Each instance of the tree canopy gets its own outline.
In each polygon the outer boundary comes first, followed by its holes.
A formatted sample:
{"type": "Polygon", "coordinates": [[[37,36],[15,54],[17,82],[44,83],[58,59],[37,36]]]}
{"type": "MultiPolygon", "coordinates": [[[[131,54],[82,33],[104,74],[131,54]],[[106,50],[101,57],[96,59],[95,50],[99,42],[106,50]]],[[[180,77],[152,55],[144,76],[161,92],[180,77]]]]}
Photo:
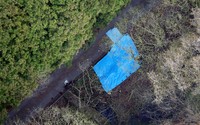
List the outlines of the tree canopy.
{"type": "Polygon", "coordinates": [[[93,37],[93,29],[98,26],[108,23],[116,14],[119,9],[128,3],[129,0],[53,0],[14,0],[1,0],[0,3],[0,65],[0,115],[5,115],[6,109],[17,106],[22,99],[30,93],[33,89],[37,87],[37,81],[43,73],[49,73],[63,63],[70,64],[73,56],[82,45],[93,37]]]}

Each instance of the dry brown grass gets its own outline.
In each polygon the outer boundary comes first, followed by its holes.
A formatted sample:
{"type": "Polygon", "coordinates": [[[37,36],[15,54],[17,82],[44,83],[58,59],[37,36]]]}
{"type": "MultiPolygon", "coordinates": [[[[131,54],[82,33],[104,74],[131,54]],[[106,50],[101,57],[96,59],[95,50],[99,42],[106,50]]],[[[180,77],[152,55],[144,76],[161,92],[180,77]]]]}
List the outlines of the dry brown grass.
{"type": "Polygon", "coordinates": [[[200,43],[198,36],[194,34],[188,34],[190,35],[186,35],[179,40],[179,43],[183,45],[179,46],[181,47],[171,46],[169,50],[159,56],[159,61],[157,64],[157,69],[158,70],[149,72],[148,75],[153,84],[154,88],[154,92],[156,97],[155,101],[159,103],[160,102],[161,102],[164,97],[170,96],[174,98],[176,97],[176,92],[175,94],[176,89],[178,89],[182,91],[184,91],[190,87],[194,83],[198,85],[196,86],[200,86],[200,57],[199,55],[195,55],[196,49],[198,49],[197,45],[200,43]]]}
{"type": "Polygon", "coordinates": [[[194,19],[191,19],[191,25],[195,26],[196,28],[197,33],[200,34],[200,8],[193,8],[192,11],[191,15],[193,15],[194,19]]]}
{"type": "Polygon", "coordinates": [[[19,120],[14,122],[15,125],[97,125],[94,121],[89,118],[84,114],[78,111],[79,110],[74,110],[68,107],[62,108],[54,107],[49,108],[44,110],[41,109],[37,111],[40,112],[35,116],[37,117],[33,117],[26,123],[19,121],[19,120]]]}
{"type": "MultiPolygon", "coordinates": [[[[198,34],[199,26],[199,8],[192,9],[192,5],[199,2],[195,0],[184,0],[180,1],[176,0],[163,0],[160,6],[155,7],[154,9],[146,14],[139,7],[130,11],[127,15],[127,17],[123,18],[117,25],[118,28],[125,33],[129,33],[134,40],[141,56],[142,63],[140,71],[141,75],[147,75],[153,86],[154,94],[155,97],[153,102],[156,102],[158,105],[164,103],[163,101],[167,98],[167,99],[177,103],[186,108],[182,108],[179,112],[183,109],[183,114],[187,114],[189,116],[180,115],[180,118],[185,118],[185,124],[190,118],[193,119],[188,111],[185,111],[186,109],[191,110],[192,113],[197,116],[200,114],[199,110],[200,106],[200,62],[200,55],[199,57],[200,49],[200,38],[198,34]],[[136,14],[138,13],[143,15],[139,18],[134,19],[136,14]],[[193,16],[194,14],[194,19],[191,19],[191,12],[193,16]]],[[[170,120],[178,119],[178,113],[174,113],[173,118],[170,120]]]]}

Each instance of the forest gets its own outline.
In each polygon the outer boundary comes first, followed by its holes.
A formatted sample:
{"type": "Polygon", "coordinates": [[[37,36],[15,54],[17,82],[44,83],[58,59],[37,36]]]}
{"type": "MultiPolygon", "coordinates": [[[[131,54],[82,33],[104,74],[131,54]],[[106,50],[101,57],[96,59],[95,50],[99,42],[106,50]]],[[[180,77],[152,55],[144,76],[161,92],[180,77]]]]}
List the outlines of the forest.
{"type": "Polygon", "coordinates": [[[0,4],[0,67],[0,122],[4,119],[8,111],[14,107],[18,106],[21,101],[26,97],[31,94],[34,89],[37,88],[39,80],[43,78],[57,68],[62,64],[71,65],[71,62],[74,55],[83,45],[91,40],[94,36],[94,29],[103,27],[117,15],[115,14],[131,0],[100,0],[102,1],[94,0],[27,0],[1,0],[0,4]]]}
{"type": "MultiPolygon", "coordinates": [[[[200,0],[148,0],[148,2],[143,5],[139,5],[129,9],[115,25],[122,33],[128,33],[134,41],[140,54],[139,60],[141,61],[141,68],[129,77],[120,85],[108,93],[105,92],[99,79],[95,73],[92,66],[83,72],[80,78],[79,78],[69,85],[69,88],[53,107],[45,109],[34,118],[29,121],[30,124],[38,123],[41,124],[54,124],[53,119],[48,119],[50,114],[60,114],[54,117],[57,119],[57,123],[66,124],[70,124],[69,118],[73,120],[72,124],[84,124],[82,121],[84,118],[85,124],[92,124],[96,123],[100,125],[200,125],[200,40],[200,0]],[[70,116],[71,112],[67,113],[69,107],[76,110],[77,114],[84,114],[87,118],[83,117],[81,121],[77,115],[77,120],[70,116]],[[45,111],[49,115],[42,116],[45,111]],[[64,121],[62,116],[66,116],[64,121]],[[103,118],[99,117],[99,113],[103,118]]],[[[101,42],[106,44],[100,50],[104,50],[110,46],[110,41],[105,35],[101,42]]]]}

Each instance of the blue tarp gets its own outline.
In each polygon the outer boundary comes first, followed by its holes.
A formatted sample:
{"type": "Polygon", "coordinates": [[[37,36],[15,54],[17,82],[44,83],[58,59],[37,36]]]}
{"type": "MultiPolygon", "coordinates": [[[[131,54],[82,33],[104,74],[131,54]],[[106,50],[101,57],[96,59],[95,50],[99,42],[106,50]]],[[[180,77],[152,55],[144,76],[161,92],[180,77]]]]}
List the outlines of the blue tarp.
{"type": "Polygon", "coordinates": [[[105,34],[115,43],[117,43],[123,36],[119,31],[117,28],[114,28],[110,30],[105,34]]]}
{"type": "Polygon", "coordinates": [[[106,56],[101,59],[94,67],[94,70],[100,80],[105,91],[108,92],[110,91],[120,84],[130,76],[130,75],[138,70],[140,66],[137,61],[134,60],[135,57],[139,56],[139,54],[133,41],[129,35],[128,34],[122,35],[117,28],[113,28],[107,32],[107,36],[112,40],[114,44],[113,44],[111,49],[106,56]]]}

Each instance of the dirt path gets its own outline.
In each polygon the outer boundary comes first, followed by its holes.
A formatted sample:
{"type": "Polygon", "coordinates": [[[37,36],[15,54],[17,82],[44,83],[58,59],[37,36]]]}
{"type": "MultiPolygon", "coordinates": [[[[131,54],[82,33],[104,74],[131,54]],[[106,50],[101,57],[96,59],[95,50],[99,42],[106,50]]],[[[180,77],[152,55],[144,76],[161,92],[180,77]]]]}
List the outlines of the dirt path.
{"type": "Polygon", "coordinates": [[[37,91],[34,92],[32,96],[28,98],[21,102],[20,106],[18,108],[11,111],[8,116],[8,120],[12,120],[17,117],[22,120],[24,121],[28,120],[29,116],[34,115],[36,109],[40,108],[44,108],[50,105],[51,104],[61,96],[63,92],[67,90],[64,85],[63,83],[66,79],[69,81],[77,80],[75,79],[79,76],[80,76],[83,71],[88,68],[102,58],[107,52],[101,49],[100,44],[101,40],[107,31],[113,27],[114,27],[115,23],[131,8],[137,5],[137,4],[141,4],[143,0],[132,0],[131,4],[130,4],[119,13],[117,17],[112,20],[107,26],[106,28],[102,30],[96,35],[96,39],[92,46],[86,51],[82,51],[84,52],[78,54],[74,60],[72,66],[69,68],[63,67],[58,69],[50,75],[50,76],[47,83],[43,85],[40,86],[37,91]]]}

